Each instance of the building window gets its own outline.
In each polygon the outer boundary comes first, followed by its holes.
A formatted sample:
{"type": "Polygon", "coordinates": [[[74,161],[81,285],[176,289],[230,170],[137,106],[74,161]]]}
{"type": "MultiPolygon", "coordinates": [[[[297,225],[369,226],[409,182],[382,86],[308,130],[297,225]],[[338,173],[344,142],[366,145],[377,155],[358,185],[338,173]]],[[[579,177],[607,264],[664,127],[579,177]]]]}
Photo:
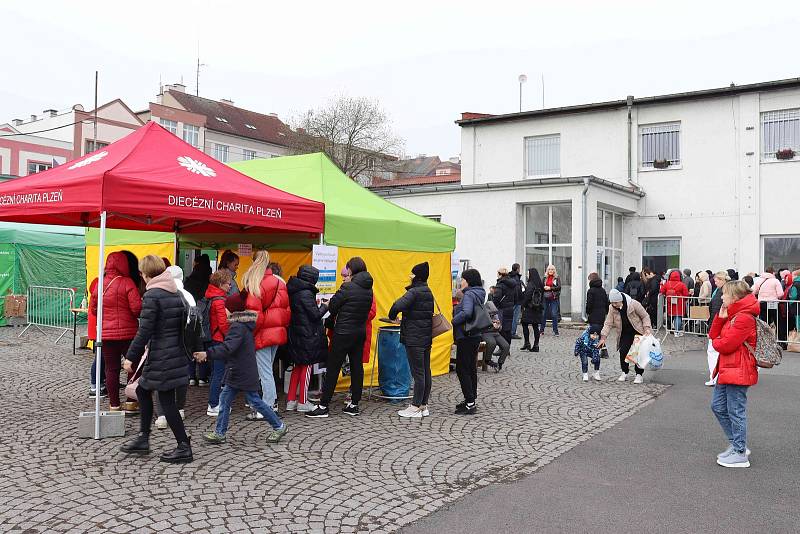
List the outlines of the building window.
{"type": "Polygon", "coordinates": [[[451,174],[453,169],[449,168],[444,168],[442,169],[436,169],[435,174],[437,176],[447,176],[451,174]]]}
{"type": "Polygon", "coordinates": [[[174,135],[177,135],[177,122],[170,120],[161,118],[159,119],[160,125],[174,135]]]}
{"type": "Polygon", "coordinates": [[[787,236],[783,237],[763,237],[764,261],[764,268],[773,267],[777,273],[780,269],[787,268],[792,269],[800,264],[800,236],[787,236]]]}
{"type": "Polygon", "coordinates": [[[30,175],[45,171],[52,168],[52,164],[37,162],[28,162],[27,169],[27,174],[30,175]]]}
{"type": "Polygon", "coordinates": [[[243,152],[243,160],[251,160],[256,159],[256,151],[252,150],[244,149],[243,152]]]}
{"type": "Polygon", "coordinates": [[[99,150],[108,146],[109,143],[98,141],[96,143],[92,140],[86,140],[85,153],[86,154],[99,150]]]}
{"type": "Polygon", "coordinates": [[[800,151],[800,109],[783,110],[766,112],[761,114],[761,129],[762,159],[766,160],[787,159],[793,159],[800,151]]]}
{"type": "Polygon", "coordinates": [[[526,177],[549,177],[560,176],[560,134],[531,137],[525,137],[525,173],[526,177]]]}
{"type": "Polygon", "coordinates": [[[603,282],[604,288],[608,291],[616,286],[616,278],[623,275],[622,256],[623,240],[623,215],[599,209],[597,209],[597,271],[603,282]]]}
{"type": "Polygon", "coordinates": [[[654,273],[664,273],[669,269],[680,268],[680,239],[644,239],[642,242],[642,267],[649,267],[654,273]]]}
{"type": "Polygon", "coordinates": [[[191,125],[185,124],[183,126],[183,140],[197,149],[199,146],[199,127],[191,125]]]}
{"type": "Polygon", "coordinates": [[[561,204],[547,205],[526,205],[524,214],[525,234],[525,247],[526,269],[535,267],[543,278],[547,267],[550,263],[555,266],[562,283],[562,289],[560,301],[562,313],[571,313],[572,240],[572,210],[570,204],[561,204]]]}
{"type": "Polygon", "coordinates": [[[640,126],[640,142],[641,168],[645,169],[660,168],[667,168],[671,166],[677,166],[681,165],[680,152],[680,122],[657,124],[645,126],[640,126]]]}
{"type": "Polygon", "coordinates": [[[249,129],[255,130],[258,129],[254,126],[250,124],[245,124],[245,126],[249,129]]]}
{"type": "Polygon", "coordinates": [[[226,163],[228,160],[229,146],[220,144],[214,144],[214,158],[221,162],[226,163]]]}

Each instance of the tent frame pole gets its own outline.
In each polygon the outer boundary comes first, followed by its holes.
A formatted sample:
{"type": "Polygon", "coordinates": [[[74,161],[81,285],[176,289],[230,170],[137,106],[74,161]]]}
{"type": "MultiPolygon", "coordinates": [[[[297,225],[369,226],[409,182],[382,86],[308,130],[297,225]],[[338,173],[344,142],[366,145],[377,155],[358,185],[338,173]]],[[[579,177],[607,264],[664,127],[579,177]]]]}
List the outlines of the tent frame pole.
{"type": "MultiPolygon", "coordinates": [[[[95,381],[96,393],[95,400],[94,439],[100,440],[100,395],[101,381],[102,343],[103,308],[104,292],[104,272],[105,250],[106,227],[107,211],[102,211],[100,218],[100,234],[98,268],[98,288],[97,315],[95,350],[96,354],[95,359],[95,381]]],[[[113,387],[118,387],[118,384],[107,384],[106,388],[113,387]]]]}

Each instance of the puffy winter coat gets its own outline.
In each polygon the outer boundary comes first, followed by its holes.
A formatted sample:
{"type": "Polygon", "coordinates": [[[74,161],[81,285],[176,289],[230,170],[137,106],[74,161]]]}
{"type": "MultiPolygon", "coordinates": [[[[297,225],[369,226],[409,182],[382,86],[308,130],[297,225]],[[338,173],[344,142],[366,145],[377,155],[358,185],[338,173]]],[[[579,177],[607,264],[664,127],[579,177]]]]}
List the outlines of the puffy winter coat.
{"type": "Polygon", "coordinates": [[[760,283],[754,286],[753,293],[758,296],[758,301],[774,301],[783,299],[784,290],[780,281],[771,273],[766,272],[762,274],[762,279],[760,283]]]}
{"type": "Polygon", "coordinates": [[[316,297],[318,290],[315,284],[319,278],[319,270],[309,265],[304,265],[299,269],[297,277],[291,277],[287,283],[287,289],[291,306],[291,319],[289,327],[288,345],[289,357],[294,364],[301,365],[308,365],[325,361],[327,354],[327,343],[322,318],[327,312],[327,307],[324,303],[321,307],[317,306],[316,297]]]}
{"type": "Polygon", "coordinates": [[[513,312],[516,301],[517,282],[509,276],[505,276],[497,280],[495,287],[495,294],[493,297],[493,301],[499,310],[502,324],[501,330],[507,331],[511,331],[513,326],[513,312]]]}
{"type": "Polygon", "coordinates": [[[600,325],[604,324],[610,303],[608,296],[602,286],[602,279],[594,280],[589,283],[589,288],[587,292],[586,307],[587,322],[591,325],[600,325]]]}
{"type": "Polygon", "coordinates": [[[149,352],[142,369],[142,374],[138,384],[148,391],[164,391],[188,384],[187,355],[183,345],[183,332],[187,310],[170,273],[166,271],[147,282],[147,290],[143,297],[139,328],[128,350],[126,357],[136,367],[149,342],[149,352]]]}
{"type": "Polygon", "coordinates": [[[459,340],[468,337],[481,337],[481,333],[467,333],[464,326],[473,319],[476,306],[483,303],[486,297],[486,293],[483,287],[475,286],[469,286],[464,291],[464,295],[460,303],[455,307],[452,324],[454,331],[454,339],[459,340]]]}
{"type": "Polygon", "coordinates": [[[645,284],[645,297],[642,303],[648,312],[655,314],[658,308],[658,298],[660,290],[660,278],[654,275],[645,284]]]}
{"type": "Polygon", "coordinates": [[[432,320],[434,309],[434,297],[426,282],[414,281],[410,286],[406,287],[406,293],[391,306],[388,315],[389,319],[396,319],[399,313],[402,313],[400,340],[405,346],[427,348],[432,346],[432,320]]]}
{"type": "Polygon", "coordinates": [[[368,363],[370,360],[372,344],[372,322],[377,314],[377,304],[373,294],[373,299],[366,325],[366,333],[362,356],[362,363],[368,363]]]}
{"type": "Polygon", "coordinates": [[[674,298],[677,297],[688,297],[689,293],[687,287],[681,280],[681,272],[676,270],[670,273],[669,279],[661,288],[660,292],[666,296],[668,312],[669,316],[683,316],[685,307],[687,302],[686,298],[674,298]]]}
{"type": "MultiPolygon", "coordinates": [[[[130,277],[128,262],[126,256],[121,252],[112,252],[107,258],[104,273],[104,281],[102,333],[104,340],[128,340],[133,339],[139,326],[138,320],[142,307],[142,299],[139,293],[135,282],[130,277]]],[[[97,291],[91,295],[90,310],[96,317],[98,306],[98,295],[97,291]]]]}
{"type": "Polygon", "coordinates": [[[645,288],[642,282],[640,273],[631,273],[629,281],[625,284],[623,292],[630,296],[641,303],[644,299],[645,295],[645,288]]]}
{"type": "Polygon", "coordinates": [[[206,290],[204,298],[210,301],[209,319],[213,342],[222,342],[229,331],[230,326],[227,315],[225,305],[226,292],[215,285],[209,284],[206,290]]]}
{"type": "Polygon", "coordinates": [[[273,275],[271,270],[267,269],[260,285],[260,298],[251,293],[247,297],[246,308],[258,312],[258,317],[255,329],[255,342],[257,350],[271,346],[285,345],[287,341],[287,328],[290,322],[291,314],[290,304],[286,285],[280,278],[273,275]]]}
{"type": "MultiPolygon", "coordinates": [[[[625,299],[627,317],[635,331],[639,334],[645,334],[647,330],[651,330],[651,325],[650,316],[641,304],[624,293],[622,298],[625,299]]],[[[618,336],[618,340],[617,345],[622,332],[622,319],[621,314],[623,309],[618,310],[609,304],[608,312],[601,332],[601,338],[605,339],[612,329],[616,329],[618,336]]]]}
{"type": "Polygon", "coordinates": [[[717,378],[717,383],[745,386],[750,386],[758,383],[758,372],[755,360],[743,343],[747,342],[753,350],[756,345],[756,330],[755,317],[760,313],[760,305],[752,293],[728,306],[728,318],[723,318],[718,315],[713,322],[709,333],[714,349],[719,352],[719,358],[714,374],[717,378]]]}
{"type": "Polygon", "coordinates": [[[229,319],[230,329],[223,342],[210,347],[207,351],[207,356],[211,359],[223,360],[225,364],[225,372],[222,383],[238,390],[255,392],[259,390],[260,383],[255,352],[254,332],[258,314],[252,310],[246,310],[242,312],[233,312],[229,319]]]}
{"type": "Polygon", "coordinates": [[[363,271],[354,275],[350,281],[343,284],[331,299],[329,305],[329,311],[335,319],[334,334],[350,336],[366,336],[366,326],[373,301],[373,280],[369,272],[363,271]]]}

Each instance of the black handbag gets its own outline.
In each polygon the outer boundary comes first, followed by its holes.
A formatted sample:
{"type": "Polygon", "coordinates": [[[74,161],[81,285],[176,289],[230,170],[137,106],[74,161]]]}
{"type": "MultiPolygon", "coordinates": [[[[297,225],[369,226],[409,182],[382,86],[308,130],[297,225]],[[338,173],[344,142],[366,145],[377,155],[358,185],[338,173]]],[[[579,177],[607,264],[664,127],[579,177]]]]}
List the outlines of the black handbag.
{"type": "Polygon", "coordinates": [[[477,334],[481,334],[492,328],[492,323],[491,318],[486,310],[483,302],[476,301],[473,310],[473,315],[465,324],[465,331],[468,335],[477,334]]]}

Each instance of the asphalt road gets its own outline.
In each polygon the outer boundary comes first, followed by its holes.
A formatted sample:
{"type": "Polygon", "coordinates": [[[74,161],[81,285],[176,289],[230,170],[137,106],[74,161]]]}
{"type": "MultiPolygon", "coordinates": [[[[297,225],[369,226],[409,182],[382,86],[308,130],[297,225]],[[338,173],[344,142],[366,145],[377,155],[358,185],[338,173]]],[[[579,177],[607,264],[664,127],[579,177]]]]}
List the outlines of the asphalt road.
{"type": "Polygon", "coordinates": [[[477,533],[615,532],[656,533],[736,532],[757,533],[800,532],[800,456],[798,452],[800,408],[800,355],[787,354],[781,366],[761,373],[759,384],[749,390],[749,447],[753,450],[750,469],[725,469],[715,464],[715,456],[728,445],[709,407],[711,388],[704,387],[706,358],[704,350],[669,356],[663,370],[648,374],[648,380],[673,385],[654,402],[612,428],[572,449],[535,473],[513,483],[489,485],[402,529],[403,534],[436,532],[477,533]]]}

